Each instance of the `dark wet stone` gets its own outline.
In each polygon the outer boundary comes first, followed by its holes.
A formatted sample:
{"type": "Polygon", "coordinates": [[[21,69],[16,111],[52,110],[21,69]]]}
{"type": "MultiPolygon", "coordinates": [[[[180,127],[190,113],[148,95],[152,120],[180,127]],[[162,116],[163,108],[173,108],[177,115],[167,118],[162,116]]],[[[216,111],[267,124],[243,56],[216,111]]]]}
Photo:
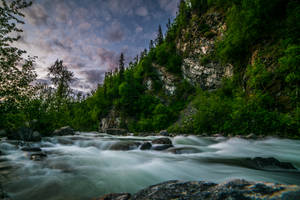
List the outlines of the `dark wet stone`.
{"type": "Polygon", "coordinates": [[[142,150],[150,150],[152,146],[150,142],[145,142],[147,143],[143,143],[140,148],[142,150]]]}
{"type": "Polygon", "coordinates": [[[160,145],[152,146],[151,150],[162,151],[170,148],[174,146],[171,144],[166,144],[164,145],[160,145]]]}
{"type": "Polygon", "coordinates": [[[47,156],[44,152],[39,152],[41,153],[36,153],[30,154],[30,159],[34,161],[40,161],[44,160],[47,156]]]}
{"type": "Polygon", "coordinates": [[[245,164],[250,167],[256,169],[290,169],[294,170],[298,168],[296,168],[290,163],[285,162],[281,162],[278,160],[272,157],[268,158],[256,157],[254,158],[246,158],[245,160],[245,164]]]}
{"type": "Polygon", "coordinates": [[[163,130],[159,132],[159,135],[164,136],[169,136],[169,134],[167,130],[163,130]]]}
{"type": "MultiPolygon", "coordinates": [[[[178,181],[170,181],[156,185],[154,185],[140,191],[132,196],[131,200],[161,200],[165,199],[188,200],[221,200],[225,199],[238,200],[244,200],[257,199],[255,200],[272,199],[276,200],[285,199],[296,200],[300,198],[300,186],[290,185],[292,186],[286,185],[267,183],[260,183],[250,182],[243,180],[234,180],[229,182],[221,184],[209,183],[211,182],[197,181],[186,182],[178,181]]],[[[111,200],[115,200],[112,197],[111,200]]]]}
{"type": "Polygon", "coordinates": [[[41,148],[37,147],[25,147],[21,148],[22,151],[33,152],[41,152],[42,151],[41,148]]]}
{"type": "Polygon", "coordinates": [[[188,147],[175,147],[167,149],[167,153],[168,152],[175,154],[188,154],[197,153],[201,153],[202,151],[196,148],[188,147]]]}
{"type": "Polygon", "coordinates": [[[152,144],[166,144],[171,145],[172,143],[172,141],[168,138],[157,138],[159,139],[154,139],[152,142],[152,144]]]}
{"type": "Polygon", "coordinates": [[[252,133],[244,137],[246,139],[257,139],[259,137],[252,133]]]}
{"type": "Polygon", "coordinates": [[[139,148],[137,147],[141,144],[139,142],[135,142],[125,141],[123,142],[118,142],[112,145],[109,149],[109,150],[122,151],[135,150],[133,149],[139,148]]]}
{"type": "Polygon", "coordinates": [[[98,200],[130,200],[131,194],[127,193],[120,193],[118,194],[109,194],[105,195],[102,197],[95,199],[98,200]]]}
{"type": "Polygon", "coordinates": [[[63,127],[54,131],[52,134],[52,136],[59,136],[70,135],[74,135],[75,133],[75,132],[70,126],[66,126],[64,127],[63,127]]]}

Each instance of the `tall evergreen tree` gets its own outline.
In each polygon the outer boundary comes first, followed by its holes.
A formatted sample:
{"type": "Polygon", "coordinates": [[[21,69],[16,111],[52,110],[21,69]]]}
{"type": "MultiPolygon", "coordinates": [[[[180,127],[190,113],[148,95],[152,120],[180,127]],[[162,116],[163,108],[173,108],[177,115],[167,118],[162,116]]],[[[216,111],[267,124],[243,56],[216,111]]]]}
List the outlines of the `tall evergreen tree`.
{"type": "Polygon", "coordinates": [[[164,40],[163,35],[161,25],[159,25],[158,30],[156,41],[157,46],[158,45],[161,45],[163,42],[163,38],[164,40]]]}
{"type": "Polygon", "coordinates": [[[123,81],[124,79],[125,63],[124,65],[125,58],[124,60],[124,55],[125,54],[121,53],[119,61],[119,68],[120,80],[123,81]]]}
{"type": "Polygon", "coordinates": [[[154,43],[153,40],[150,40],[149,49],[150,52],[154,47],[154,43]]]}

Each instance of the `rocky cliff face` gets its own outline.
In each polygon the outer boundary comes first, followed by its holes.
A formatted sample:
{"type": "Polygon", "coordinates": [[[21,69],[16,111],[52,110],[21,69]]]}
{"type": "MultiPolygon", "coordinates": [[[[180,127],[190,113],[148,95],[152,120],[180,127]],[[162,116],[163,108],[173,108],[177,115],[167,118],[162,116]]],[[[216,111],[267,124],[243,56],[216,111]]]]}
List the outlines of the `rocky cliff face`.
{"type": "Polygon", "coordinates": [[[186,58],[184,59],[182,67],[183,77],[191,83],[196,86],[197,85],[204,89],[214,89],[220,86],[221,81],[223,77],[231,77],[233,74],[233,66],[229,65],[223,65],[213,59],[213,57],[215,50],[215,44],[217,40],[223,37],[223,34],[226,29],[226,26],[224,21],[224,17],[220,14],[216,12],[208,13],[199,18],[197,16],[193,16],[192,24],[186,29],[182,31],[182,35],[181,39],[177,43],[177,49],[181,51],[183,55],[186,55],[186,58]]]}

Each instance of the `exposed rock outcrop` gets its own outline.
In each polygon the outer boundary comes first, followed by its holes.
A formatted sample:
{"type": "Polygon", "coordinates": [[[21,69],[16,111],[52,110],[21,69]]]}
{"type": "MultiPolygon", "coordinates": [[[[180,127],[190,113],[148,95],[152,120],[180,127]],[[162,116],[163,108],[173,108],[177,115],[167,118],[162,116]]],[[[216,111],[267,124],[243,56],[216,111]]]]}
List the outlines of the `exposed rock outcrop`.
{"type": "Polygon", "coordinates": [[[194,85],[198,85],[204,89],[214,89],[220,86],[223,77],[231,77],[233,74],[233,66],[229,65],[224,65],[213,59],[213,55],[215,51],[215,44],[217,40],[222,37],[224,32],[226,28],[224,17],[220,14],[216,12],[208,13],[199,18],[196,16],[193,17],[193,24],[186,29],[182,31],[182,37],[177,43],[177,49],[178,49],[187,56],[184,59],[182,67],[183,77],[187,80],[194,85]]]}
{"type": "Polygon", "coordinates": [[[170,181],[148,187],[131,196],[131,198],[129,194],[114,194],[106,195],[99,199],[104,200],[121,200],[119,199],[128,200],[164,200],[179,199],[183,200],[187,199],[192,200],[219,200],[223,199],[240,200],[248,200],[252,199],[259,200],[268,200],[266,199],[278,200],[287,199],[292,200],[296,200],[300,199],[300,186],[292,185],[287,185],[270,183],[258,182],[253,182],[242,180],[234,180],[232,181],[220,184],[202,181],[194,181],[190,182],[176,181],[170,181]]]}

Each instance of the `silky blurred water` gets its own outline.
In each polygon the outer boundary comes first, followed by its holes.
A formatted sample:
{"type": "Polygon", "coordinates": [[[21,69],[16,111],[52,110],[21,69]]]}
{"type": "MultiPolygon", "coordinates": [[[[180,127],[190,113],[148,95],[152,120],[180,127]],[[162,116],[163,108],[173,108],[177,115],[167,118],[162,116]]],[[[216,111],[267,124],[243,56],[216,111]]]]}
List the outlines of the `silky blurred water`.
{"type": "Polygon", "coordinates": [[[97,133],[79,133],[74,136],[68,136],[48,138],[44,138],[42,142],[23,145],[40,147],[48,156],[41,161],[33,161],[29,159],[28,153],[21,150],[21,146],[12,141],[0,141],[0,150],[5,154],[0,157],[0,179],[5,190],[14,200],[41,199],[45,200],[86,199],[92,199],[107,193],[135,192],[148,186],[169,180],[200,180],[218,182],[239,178],[256,181],[262,181],[300,185],[300,173],[296,170],[255,170],[238,164],[242,158],[266,157],[273,157],[282,162],[292,163],[296,168],[300,169],[300,141],[294,140],[269,138],[261,140],[247,140],[236,138],[207,138],[192,136],[171,138],[175,147],[186,147],[196,149],[198,153],[173,154],[165,151],[142,151],[138,149],[129,151],[114,151],[108,150],[111,145],[120,141],[151,141],[157,137],[120,137],[97,133]]]}

